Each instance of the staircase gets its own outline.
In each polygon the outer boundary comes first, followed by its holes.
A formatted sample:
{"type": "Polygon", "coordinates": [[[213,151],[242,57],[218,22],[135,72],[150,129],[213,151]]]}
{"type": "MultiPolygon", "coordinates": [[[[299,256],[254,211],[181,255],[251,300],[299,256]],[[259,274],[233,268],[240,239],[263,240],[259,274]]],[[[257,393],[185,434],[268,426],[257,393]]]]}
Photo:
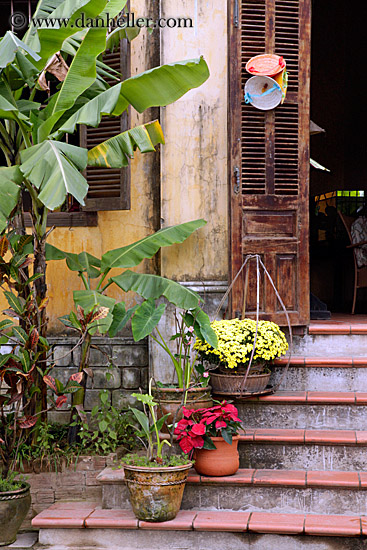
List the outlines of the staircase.
{"type": "MultiPolygon", "coordinates": [[[[87,503],[60,503],[38,515],[33,521],[33,526],[40,529],[39,548],[46,550],[80,549],[87,550],[178,549],[219,550],[299,550],[361,550],[367,547],[367,437],[367,320],[355,316],[352,323],[344,320],[311,323],[307,337],[296,339],[296,354],[293,358],[281,392],[235,404],[247,428],[240,438],[240,470],[233,477],[209,478],[192,473],[186,486],[181,511],[174,521],[158,524],[137,521],[131,511],[122,471],[107,469],[99,475],[103,490],[102,507],[87,503]]],[[[280,376],[285,361],[278,361],[275,377],[280,376]]]]}

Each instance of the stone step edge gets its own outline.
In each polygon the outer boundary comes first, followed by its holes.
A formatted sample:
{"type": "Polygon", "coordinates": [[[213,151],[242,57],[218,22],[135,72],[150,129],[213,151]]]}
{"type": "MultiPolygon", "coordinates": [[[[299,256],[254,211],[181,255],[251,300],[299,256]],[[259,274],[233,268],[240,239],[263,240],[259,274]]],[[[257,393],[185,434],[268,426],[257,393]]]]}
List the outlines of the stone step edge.
{"type": "MultiPolygon", "coordinates": [[[[239,443],[258,443],[311,445],[316,444],[330,446],[338,445],[349,446],[367,446],[367,430],[334,430],[308,429],[260,428],[253,428],[249,427],[244,430],[239,432],[239,443]]],[[[160,439],[169,439],[169,435],[165,433],[160,432],[160,439]]],[[[177,436],[173,436],[173,440],[177,441],[177,436]]]]}
{"type": "MultiPolygon", "coordinates": [[[[277,391],[276,393],[262,396],[246,397],[245,405],[248,402],[254,403],[255,402],[281,404],[302,404],[323,405],[327,404],[344,405],[344,404],[351,405],[367,405],[367,392],[345,392],[309,391],[277,391]]],[[[233,402],[237,402],[235,398],[233,402]]]]}
{"type": "Polygon", "coordinates": [[[313,444],[335,446],[333,445],[363,446],[367,446],[367,431],[343,430],[329,430],[307,429],[259,428],[246,428],[244,433],[240,433],[240,442],[251,443],[298,444],[311,445],[313,444]]]}
{"type": "Polygon", "coordinates": [[[59,507],[55,508],[51,507],[37,515],[32,521],[32,527],[40,529],[68,529],[72,528],[87,529],[97,529],[154,530],[230,532],[274,534],[282,534],[332,536],[350,536],[355,537],[367,535],[367,517],[358,515],[325,515],[303,514],[283,514],[267,512],[223,511],[189,511],[181,510],[174,520],[160,523],[153,523],[137,520],[131,510],[110,510],[94,509],[72,510],[59,507]]]}
{"type": "MultiPolygon", "coordinates": [[[[308,488],[326,488],[331,489],[335,488],[362,489],[367,489],[367,472],[303,470],[250,469],[240,468],[236,474],[230,476],[214,477],[203,476],[196,473],[195,470],[190,470],[187,483],[193,485],[220,485],[243,486],[294,487],[303,489],[308,488]]],[[[106,468],[97,476],[97,480],[103,485],[120,484],[125,484],[124,471],[111,468],[106,468]]]]}
{"type": "MultiPolygon", "coordinates": [[[[305,356],[292,356],[290,362],[290,367],[308,367],[331,368],[344,368],[355,367],[362,368],[367,367],[367,357],[355,357],[351,356],[339,357],[327,357],[305,356]]],[[[288,362],[288,357],[278,359],[273,362],[273,366],[286,366],[288,362]]]]}
{"type": "Polygon", "coordinates": [[[311,322],[308,328],[308,333],[311,335],[362,335],[367,334],[367,323],[351,323],[339,321],[326,321],[322,322],[311,322]]]}

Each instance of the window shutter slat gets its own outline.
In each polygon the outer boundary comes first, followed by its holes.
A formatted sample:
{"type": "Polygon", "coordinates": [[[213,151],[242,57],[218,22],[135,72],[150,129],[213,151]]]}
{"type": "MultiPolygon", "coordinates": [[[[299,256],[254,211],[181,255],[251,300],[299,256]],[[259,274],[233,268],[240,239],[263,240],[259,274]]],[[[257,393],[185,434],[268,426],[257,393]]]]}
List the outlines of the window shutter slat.
{"type": "MultiPolygon", "coordinates": [[[[90,211],[113,210],[125,210],[130,208],[130,167],[119,169],[100,168],[88,167],[85,173],[88,182],[89,188],[86,200],[86,204],[83,210],[90,211]]],[[[90,149],[124,131],[129,128],[129,118],[128,113],[123,113],[122,117],[115,117],[103,116],[100,125],[96,128],[85,126],[81,128],[81,144],[89,150],[90,149]]],[[[120,72],[125,80],[129,75],[129,48],[123,40],[118,49],[113,52],[106,53],[103,57],[103,61],[110,67],[120,72]]],[[[115,84],[115,81],[106,79],[110,85],[115,84]]]]}

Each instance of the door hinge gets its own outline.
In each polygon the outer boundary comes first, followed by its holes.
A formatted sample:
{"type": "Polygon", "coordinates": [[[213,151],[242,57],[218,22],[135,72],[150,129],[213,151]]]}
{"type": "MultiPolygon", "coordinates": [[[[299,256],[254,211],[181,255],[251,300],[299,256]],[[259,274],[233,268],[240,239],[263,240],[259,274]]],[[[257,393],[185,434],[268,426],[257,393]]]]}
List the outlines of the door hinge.
{"type": "Polygon", "coordinates": [[[236,28],[240,27],[239,26],[239,0],[234,0],[234,12],[233,23],[236,28]]]}
{"type": "Polygon", "coordinates": [[[235,182],[233,190],[235,194],[238,194],[240,191],[240,170],[238,166],[235,166],[234,168],[234,172],[235,182]]]}

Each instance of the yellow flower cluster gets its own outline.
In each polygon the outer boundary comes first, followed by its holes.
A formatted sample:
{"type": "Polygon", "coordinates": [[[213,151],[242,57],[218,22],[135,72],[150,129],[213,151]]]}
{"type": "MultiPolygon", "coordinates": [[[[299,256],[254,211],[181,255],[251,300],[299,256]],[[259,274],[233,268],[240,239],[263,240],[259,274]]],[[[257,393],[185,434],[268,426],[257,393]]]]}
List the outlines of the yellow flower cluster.
{"type": "MultiPolygon", "coordinates": [[[[234,319],[230,320],[213,321],[211,325],[218,338],[218,347],[216,350],[206,342],[198,339],[193,347],[198,351],[201,358],[215,364],[219,364],[232,369],[242,366],[248,365],[253,346],[256,329],[256,321],[249,319],[234,319]]],[[[254,364],[265,361],[270,361],[283,355],[288,350],[288,344],[284,334],[276,323],[268,321],[259,321],[255,351],[253,361],[254,364]]]]}

